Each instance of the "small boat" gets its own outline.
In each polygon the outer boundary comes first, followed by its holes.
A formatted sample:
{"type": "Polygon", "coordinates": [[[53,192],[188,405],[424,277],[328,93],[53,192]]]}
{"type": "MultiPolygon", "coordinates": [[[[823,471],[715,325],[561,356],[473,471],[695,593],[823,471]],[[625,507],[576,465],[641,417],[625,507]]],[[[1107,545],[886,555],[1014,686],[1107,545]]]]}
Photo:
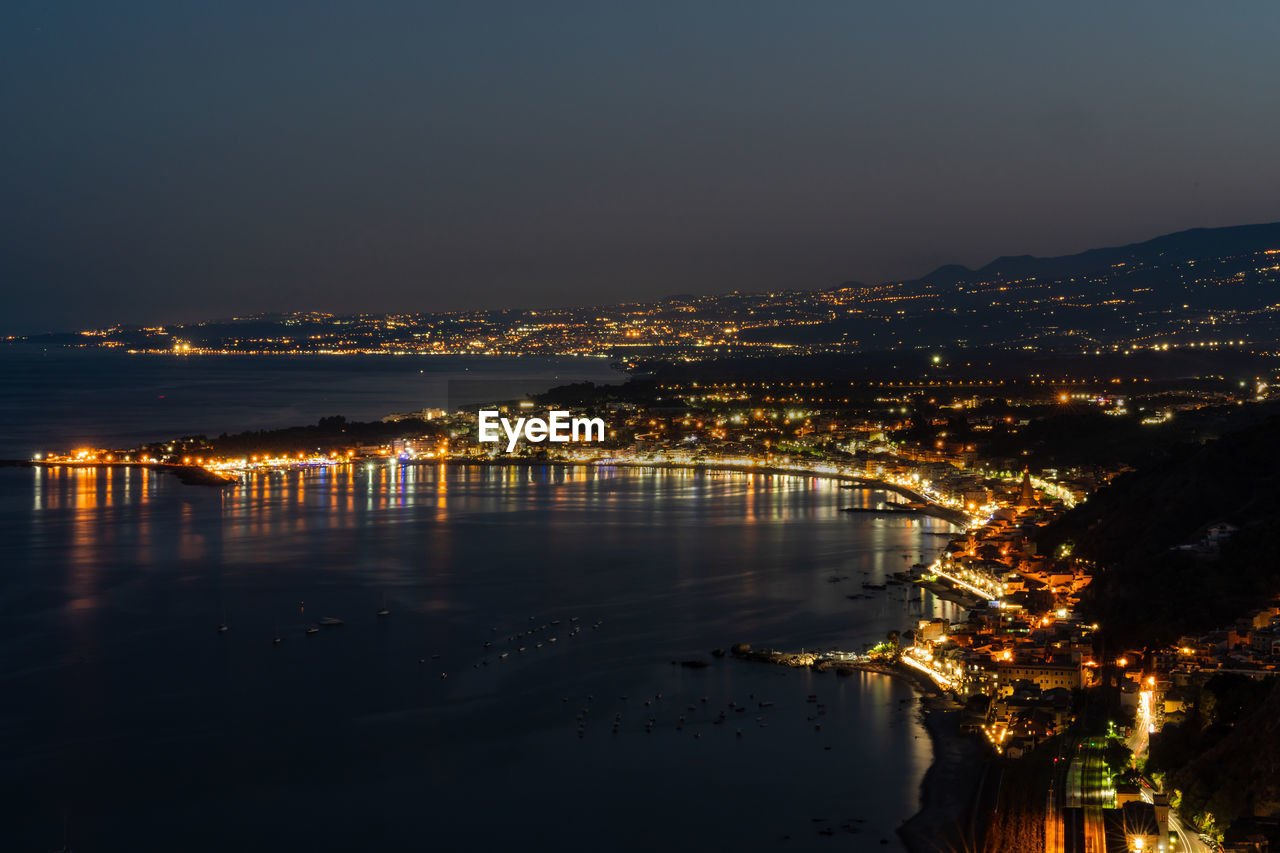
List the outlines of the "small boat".
{"type": "Polygon", "coordinates": [[[306,635],[311,635],[315,634],[319,632],[319,627],[312,625],[314,626],[308,626],[305,631],[306,635]]]}
{"type": "Polygon", "coordinates": [[[334,617],[323,617],[318,620],[318,625],[325,627],[341,626],[344,625],[344,620],[334,617]]]}
{"type": "Polygon", "coordinates": [[[227,624],[223,623],[218,625],[217,632],[221,634],[222,633],[226,633],[229,629],[227,624]]]}
{"type": "Polygon", "coordinates": [[[378,617],[384,617],[390,615],[390,610],[386,608],[382,608],[375,612],[378,617]]]}
{"type": "Polygon", "coordinates": [[[279,644],[282,640],[283,639],[279,636],[275,636],[272,641],[273,644],[279,644]]]}

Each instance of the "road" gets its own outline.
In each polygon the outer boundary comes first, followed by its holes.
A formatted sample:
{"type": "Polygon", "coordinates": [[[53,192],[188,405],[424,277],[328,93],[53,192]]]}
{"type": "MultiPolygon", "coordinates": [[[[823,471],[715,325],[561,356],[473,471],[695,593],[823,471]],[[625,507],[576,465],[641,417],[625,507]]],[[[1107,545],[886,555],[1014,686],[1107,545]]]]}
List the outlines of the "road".
{"type": "MultiPolygon", "coordinates": [[[[1170,809],[1168,821],[1170,835],[1174,842],[1173,850],[1179,853],[1216,853],[1217,848],[1201,840],[1196,830],[1183,824],[1174,810],[1170,809]]],[[[1154,790],[1144,783],[1140,788],[1141,795],[1144,801],[1150,803],[1154,801],[1154,790]]]]}
{"type": "Polygon", "coordinates": [[[1201,841],[1199,834],[1192,829],[1185,828],[1181,823],[1175,812],[1171,810],[1169,817],[1169,826],[1171,837],[1176,837],[1178,841],[1177,850],[1181,853],[1215,853],[1217,846],[1211,846],[1201,841]]]}
{"type": "MultiPolygon", "coordinates": [[[[1153,691],[1143,691],[1140,695],[1139,705],[1133,731],[1127,739],[1126,744],[1136,758],[1140,757],[1148,748],[1151,732],[1154,726],[1153,691]]],[[[1176,839],[1174,849],[1180,853],[1215,853],[1215,848],[1201,840],[1195,829],[1184,826],[1172,808],[1169,814],[1169,829],[1171,838],[1176,839]]],[[[1147,802],[1153,802],[1153,791],[1144,784],[1141,789],[1142,798],[1147,802]]]]}
{"type": "Polygon", "coordinates": [[[1139,704],[1133,731],[1126,740],[1126,746],[1132,751],[1135,760],[1145,753],[1149,744],[1150,733],[1154,727],[1153,691],[1148,690],[1139,693],[1139,704]]]}

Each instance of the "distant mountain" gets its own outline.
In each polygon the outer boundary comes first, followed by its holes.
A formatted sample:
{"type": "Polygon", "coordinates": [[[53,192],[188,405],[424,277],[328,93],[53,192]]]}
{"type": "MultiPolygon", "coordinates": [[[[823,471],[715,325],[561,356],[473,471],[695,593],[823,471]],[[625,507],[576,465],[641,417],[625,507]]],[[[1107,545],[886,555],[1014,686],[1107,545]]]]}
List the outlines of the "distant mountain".
{"type": "Polygon", "coordinates": [[[1275,342],[1280,335],[1280,222],[1212,229],[1192,229],[1125,246],[1095,249],[1062,257],[1005,256],[975,270],[947,264],[918,279],[870,286],[850,282],[827,293],[845,303],[824,322],[758,326],[743,333],[744,341],[809,345],[854,341],[859,349],[894,349],[952,344],[1023,346],[1080,351],[1097,345],[1210,344],[1227,341],[1275,342]]]}
{"type": "Polygon", "coordinates": [[[1157,237],[1147,241],[1118,247],[1092,249],[1077,254],[1043,258],[1027,255],[1003,256],[976,270],[953,264],[944,266],[921,278],[915,283],[952,284],[997,280],[1019,280],[1032,278],[1053,280],[1104,273],[1121,265],[1167,266],[1192,260],[1203,261],[1253,255],[1268,249],[1280,250],[1280,222],[1217,228],[1196,228],[1157,237]]]}
{"type": "Polygon", "coordinates": [[[1006,256],[975,270],[956,265],[942,266],[920,279],[871,285],[851,281],[830,289],[757,293],[735,291],[714,296],[681,295],[654,302],[543,310],[335,315],[308,312],[149,328],[123,327],[30,338],[46,345],[107,346],[146,350],[265,352],[355,352],[607,355],[625,363],[640,360],[676,361],[797,354],[840,354],[983,346],[1056,353],[1097,354],[1106,348],[1124,355],[1136,349],[1226,347],[1269,352],[1280,348],[1280,223],[1192,230],[1120,247],[1096,249],[1061,257],[1006,256]]]}

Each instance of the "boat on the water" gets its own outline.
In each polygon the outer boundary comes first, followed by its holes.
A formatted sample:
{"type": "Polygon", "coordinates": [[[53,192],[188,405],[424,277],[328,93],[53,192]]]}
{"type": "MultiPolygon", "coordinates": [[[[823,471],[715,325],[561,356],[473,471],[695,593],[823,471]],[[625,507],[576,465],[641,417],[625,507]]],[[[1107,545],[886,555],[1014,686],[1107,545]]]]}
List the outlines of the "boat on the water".
{"type": "Polygon", "coordinates": [[[319,619],[317,623],[321,626],[326,627],[340,626],[344,624],[343,620],[339,618],[326,616],[319,619]]]}

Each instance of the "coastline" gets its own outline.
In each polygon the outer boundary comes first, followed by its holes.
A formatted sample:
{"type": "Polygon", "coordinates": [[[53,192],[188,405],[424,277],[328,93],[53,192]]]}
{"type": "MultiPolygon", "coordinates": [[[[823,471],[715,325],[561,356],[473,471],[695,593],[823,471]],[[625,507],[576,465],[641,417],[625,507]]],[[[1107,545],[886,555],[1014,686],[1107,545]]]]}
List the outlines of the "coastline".
{"type": "Polygon", "coordinates": [[[52,469],[57,468],[87,469],[112,468],[124,469],[137,468],[175,475],[183,484],[225,488],[234,486],[237,481],[200,465],[141,462],[112,462],[100,461],[78,462],[46,462],[34,460],[0,460],[0,467],[18,467],[52,469]]]}
{"type": "MultiPolygon", "coordinates": [[[[940,853],[954,849],[948,842],[959,837],[961,828],[968,826],[972,796],[985,766],[985,755],[980,741],[959,731],[963,711],[939,692],[939,688],[922,673],[900,666],[872,670],[906,678],[920,697],[920,717],[930,737],[933,759],[919,785],[919,810],[895,829],[906,848],[913,853],[940,853]]],[[[626,463],[514,460],[483,462],[452,459],[444,461],[451,465],[493,464],[507,466],[580,465],[659,469],[708,470],[747,474],[757,473],[804,477],[857,483],[866,487],[908,491],[892,484],[834,472],[816,472],[770,466],[746,466],[668,463],[626,463]]],[[[71,467],[142,467],[174,474],[184,483],[224,486],[229,485],[212,472],[197,466],[165,466],[143,463],[57,463],[71,467]]],[[[29,467],[45,467],[49,465],[27,460],[4,460],[1,464],[29,467]]]]}
{"type": "MultiPolygon", "coordinates": [[[[851,669],[906,679],[918,695],[920,720],[931,738],[932,761],[920,783],[918,810],[897,828],[896,832],[909,853],[953,853],[957,850],[976,849],[975,836],[980,834],[976,821],[977,797],[988,769],[990,756],[983,741],[973,734],[965,734],[961,728],[966,713],[962,704],[942,690],[924,673],[901,664],[856,662],[845,665],[851,669]]],[[[736,644],[732,652],[736,659],[777,664],[795,668],[821,668],[818,664],[808,663],[805,655],[789,655],[768,650],[752,651],[748,645],[736,644]]]]}
{"type": "Polygon", "coordinates": [[[974,840],[969,837],[976,794],[986,771],[987,755],[980,740],[973,735],[963,733],[960,728],[964,714],[963,706],[939,691],[936,686],[920,673],[899,668],[899,674],[907,678],[920,693],[920,718],[931,739],[933,760],[920,784],[920,808],[896,830],[909,853],[951,853],[956,850],[977,849],[974,840]]]}
{"type": "MultiPolygon", "coordinates": [[[[934,502],[909,488],[884,480],[830,471],[817,471],[773,465],[754,465],[711,462],[684,463],[675,461],[647,462],[616,460],[538,460],[514,458],[475,459],[448,457],[441,459],[420,459],[402,460],[399,464],[419,466],[500,466],[539,467],[549,465],[568,467],[582,466],[661,470],[685,470],[809,477],[851,484],[863,488],[890,491],[923,505],[886,513],[892,515],[933,517],[959,527],[966,527],[972,520],[966,513],[934,502]]],[[[201,466],[135,462],[76,461],[50,462],[27,459],[0,459],[0,467],[144,467],[164,471],[180,471],[180,478],[185,483],[201,485],[229,485],[236,481],[201,466]]]]}
{"type": "Polygon", "coordinates": [[[919,809],[896,829],[897,833],[909,853],[953,853],[958,850],[976,850],[977,846],[972,836],[976,796],[986,772],[989,755],[982,740],[975,735],[962,732],[961,725],[965,714],[963,705],[943,691],[920,671],[899,664],[889,668],[878,668],[871,670],[903,678],[913,686],[918,694],[920,719],[930,737],[933,759],[919,785],[919,809]]]}
{"type": "MultiPolygon", "coordinates": [[[[975,793],[985,769],[985,756],[980,741],[959,731],[963,707],[945,695],[923,674],[900,665],[891,667],[861,668],[907,679],[920,697],[920,719],[929,734],[934,758],[920,784],[919,810],[896,829],[909,853],[946,853],[957,848],[967,833],[975,793]]],[[[775,466],[706,463],[545,460],[508,459],[474,460],[452,458],[443,460],[415,461],[408,464],[523,466],[529,467],[546,465],[608,467],[647,469],[723,471],[731,473],[802,476],[855,484],[867,488],[884,489],[928,504],[916,513],[936,517],[957,526],[963,525],[963,513],[931,503],[919,494],[894,483],[835,472],[819,472],[775,466]]],[[[175,474],[181,482],[194,485],[231,486],[234,482],[197,466],[180,466],[139,463],[82,463],[71,467],[144,467],[175,474]]],[[[48,466],[31,460],[0,460],[0,465],[28,467],[48,466]]]]}
{"type": "Polygon", "coordinates": [[[424,464],[522,466],[530,467],[547,465],[603,467],[666,470],[685,470],[809,477],[852,484],[869,489],[884,489],[925,505],[912,511],[899,510],[894,514],[907,515],[924,515],[946,521],[955,526],[964,527],[970,522],[968,515],[962,511],[943,506],[908,488],[888,481],[856,475],[770,465],[751,465],[723,462],[679,462],[675,461],[647,462],[616,460],[539,460],[512,458],[477,459],[448,458],[444,460],[414,461],[407,464],[424,464]]]}

